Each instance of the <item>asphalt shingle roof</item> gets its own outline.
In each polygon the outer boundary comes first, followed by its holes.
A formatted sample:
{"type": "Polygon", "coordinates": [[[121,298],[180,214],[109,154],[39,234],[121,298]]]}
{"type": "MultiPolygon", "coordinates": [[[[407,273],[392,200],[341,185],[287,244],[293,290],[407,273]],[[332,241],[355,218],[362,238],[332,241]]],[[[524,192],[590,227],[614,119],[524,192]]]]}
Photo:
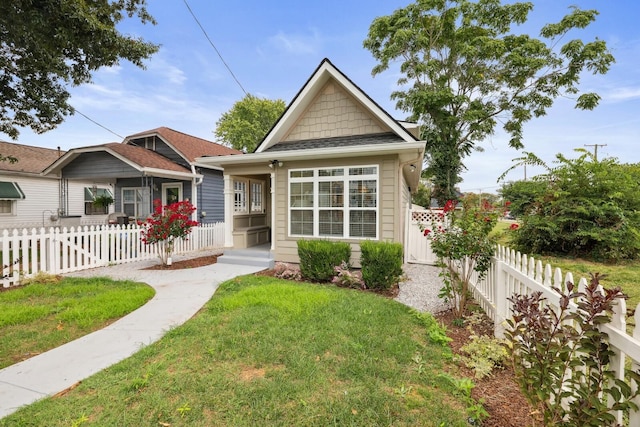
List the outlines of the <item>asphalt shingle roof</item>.
{"type": "Polygon", "coordinates": [[[162,169],[172,171],[190,173],[192,172],[188,169],[175,163],[167,158],[157,153],[139,146],[117,143],[108,143],[101,146],[108,148],[121,156],[142,167],[162,169]]]}
{"type": "Polygon", "coordinates": [[[194,162],[197,157],[210,156],[219,156],[231,154],[242,154],[242,152],[222,145],[217,143],[193,136],[165,127],[158,128],[138,133],[126,137],[129,141],[143,137],[156,134],[160,136],[175,147],[190,162],[194,162]]]}
{"type": "Polygon", "coordinates": [[[0,141],[0,155],[7,157],[10,156],[17,158],[19,162],[13,163],[6,161],[0,163],[0,171],[27,173],[38,174],[66,152],[55,149],[44,148],[0,141]]]}
{"type": "Polygon", "coordinates": [[[282,142],[270,147],[266,151],[272,152],[287,151],[341,147],[351,146],[396,143],[401,143],[405,141],[395,133],[389,132],[385,133],[360,135],[356,135],[314,139],[282,142]]]}

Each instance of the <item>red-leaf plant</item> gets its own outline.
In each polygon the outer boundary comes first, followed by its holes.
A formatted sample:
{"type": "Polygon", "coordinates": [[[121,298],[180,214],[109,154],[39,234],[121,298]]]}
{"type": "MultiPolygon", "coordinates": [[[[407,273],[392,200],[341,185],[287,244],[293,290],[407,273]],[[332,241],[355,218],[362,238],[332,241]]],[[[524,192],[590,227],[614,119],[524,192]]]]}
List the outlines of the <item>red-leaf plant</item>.
{"type": "Polygon", "coordinates": [[[158,254],[164,266],[169,265],[174,248],[174,243],[177,238],[185,238],[191,231],[192,227],[198,225],[197,221],[190,220],[191,214],[197,209],[188,201],[182,201],[163,206],[160,200],[156,199],[154,202],[154,212],[147,220],[142,223],[143,229],[141,238],[143,243],[148,244],[157,244],[158,254]]]}

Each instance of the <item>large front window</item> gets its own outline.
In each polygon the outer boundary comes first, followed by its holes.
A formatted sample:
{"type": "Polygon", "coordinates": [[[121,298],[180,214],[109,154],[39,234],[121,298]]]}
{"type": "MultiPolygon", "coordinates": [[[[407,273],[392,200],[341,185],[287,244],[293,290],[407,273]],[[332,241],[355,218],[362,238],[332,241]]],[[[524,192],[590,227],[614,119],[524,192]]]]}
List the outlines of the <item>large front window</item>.
{"type": "Polygon", "coordinates": [[[378,220],[378,166],[367,166],[365,167],[345,167],[293,170],[289,171],[289,235],[296,236],[351,238],[377,238],[378,220]]]}

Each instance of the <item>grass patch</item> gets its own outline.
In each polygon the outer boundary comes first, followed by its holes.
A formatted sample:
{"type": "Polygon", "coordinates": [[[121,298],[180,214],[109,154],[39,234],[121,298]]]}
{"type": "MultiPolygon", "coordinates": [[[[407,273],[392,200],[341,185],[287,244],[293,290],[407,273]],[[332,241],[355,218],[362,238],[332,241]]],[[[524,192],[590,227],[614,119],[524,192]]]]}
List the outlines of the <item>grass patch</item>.
{"type": "Polygon", "coordinates": [[[8,366],[19,361],[61,345],[101,328],[136,309],[148,301],[155,293],[154,289],[145,284],[128,281],[115,281],[105,278],[66,278],[47,283],[34,282],[26,286],[0,293],[0,368],[8,366]]]}
{"type": "Polygon", "coordinates": [[[195,317],[130,358],[88,379],[63,397],[40,401],[0,421],[0,426],[67,426],[79,421],[94,425],[244,426],[251,425],[310,426],[344,425],[363,426],[467,426],[467,409],[469,404],[450,381],[442,381],[439,373],[453,369],[449,349],[428,340],[428,326],[433,324],[404,305],[377,295],[329,286],[290,282],[265,276],[245,276],[223,283],[209,303],[195,317]]]}
{"type": "Polygon", "coordinates": [[[637,261],[620,262],[615,264],[607,264],[594,262],[581,259],[557,257],[544,256],[539,258],[543,264],[549,263],[553,268],[560,267],[563,273],[563,280],[567,272],[573,273],[574,281],[577,283],[581,277],[589,278],[589,273],[600,273],[607,274],[607,277],[601,281],[602,285],[607,288],[612,288],[618,285],[628,297],[627,304],[628,308],[635,308],[640,302],[640,287],[637,286],[640,281],[640,263],[637,261]]]}

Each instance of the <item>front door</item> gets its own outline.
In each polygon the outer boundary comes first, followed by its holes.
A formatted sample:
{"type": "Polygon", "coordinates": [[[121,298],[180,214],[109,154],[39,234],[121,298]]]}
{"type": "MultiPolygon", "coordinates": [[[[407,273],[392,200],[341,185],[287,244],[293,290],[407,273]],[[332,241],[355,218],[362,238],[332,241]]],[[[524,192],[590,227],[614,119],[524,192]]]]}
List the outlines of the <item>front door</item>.
{"type": "Polygon", "coordinates": [[[183,200],[183,191],[182,183],[162,183],[162,202],[163,206],[171,205],[172,204],[183,200]]]}

